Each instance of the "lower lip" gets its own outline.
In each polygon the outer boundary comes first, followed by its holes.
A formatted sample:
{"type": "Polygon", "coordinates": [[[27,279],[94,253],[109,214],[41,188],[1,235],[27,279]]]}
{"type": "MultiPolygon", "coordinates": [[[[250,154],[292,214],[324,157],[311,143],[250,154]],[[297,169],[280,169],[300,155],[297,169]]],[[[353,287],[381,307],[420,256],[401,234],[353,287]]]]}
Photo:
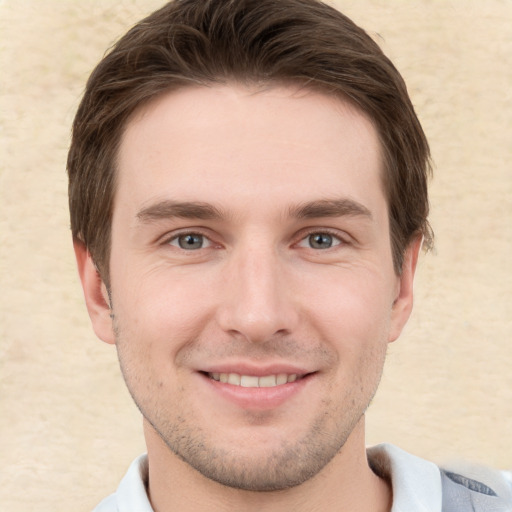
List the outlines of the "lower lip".
{"type": "Polygon", "coordinates": [[[271,387],[244,387],[221,382],[210,378],[207,375],[201,374],[203,379],[217,395],[241,408],[246,409],[267,410],[276,408],[282,405],[304,389],[304,388],[314,375],[312,373],[293,382],[271,387]]]}

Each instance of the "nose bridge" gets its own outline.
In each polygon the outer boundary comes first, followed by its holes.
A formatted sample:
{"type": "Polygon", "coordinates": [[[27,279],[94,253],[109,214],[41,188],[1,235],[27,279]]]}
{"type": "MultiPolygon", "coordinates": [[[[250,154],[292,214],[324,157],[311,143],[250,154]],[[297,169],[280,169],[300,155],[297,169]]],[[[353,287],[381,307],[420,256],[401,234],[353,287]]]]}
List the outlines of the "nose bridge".
{"type": "Polygon", "coordinates": [[[293,328],[296,321],[297,315],[290,296],[289,283],[283,268],[283,264],[277,250],[269,244],[248,241],[233,251],[225,270],[225,278],[226,288],[224,292],[219,313],[219,319],[224,330],[238,333],[250,341],[264,341],[276,334],[290,332],[293,328]]]}

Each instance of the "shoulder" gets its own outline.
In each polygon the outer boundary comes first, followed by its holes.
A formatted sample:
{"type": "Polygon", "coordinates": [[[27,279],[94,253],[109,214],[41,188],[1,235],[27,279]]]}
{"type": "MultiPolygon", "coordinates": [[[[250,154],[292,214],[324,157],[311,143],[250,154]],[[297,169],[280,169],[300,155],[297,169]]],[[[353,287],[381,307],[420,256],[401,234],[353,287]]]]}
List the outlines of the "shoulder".
{"type": "Polygon", "coordinates": [[[117,506],[116,493],[110,495],[104,499],[94,508],[93,512],[120,512],[117,506]]]}
{"type": "Polygon", "coordinates": [[[121,481],[115,493],[112,494],[100,502],[93,512],[153,512],[146,490],[148,474],[147,455],[141,455],[133,461],[125,475],[121,481]]]}
{"type": "Polygon", "coordinates": [[[512,511],[512,476],[510,472],[500,471],[485,467],[466,463],[459,463],[441,469],[441,473],[443,493],[443,511],[449,512],[453,511],[464,510],[508,512],[512,511]]]}
{"type": "Polygon", "coordinates": [[[392,512],[406,512],[411,510],[429,512],[451,512],[475,511],[512,512],[512,473],[495,470],[465,463],[454,464],[441,468],[433,463],[410,454],[390,444],[383,444],[368,449],[368,460],[374,472],[391,483],[394,495],[392,512]]]}

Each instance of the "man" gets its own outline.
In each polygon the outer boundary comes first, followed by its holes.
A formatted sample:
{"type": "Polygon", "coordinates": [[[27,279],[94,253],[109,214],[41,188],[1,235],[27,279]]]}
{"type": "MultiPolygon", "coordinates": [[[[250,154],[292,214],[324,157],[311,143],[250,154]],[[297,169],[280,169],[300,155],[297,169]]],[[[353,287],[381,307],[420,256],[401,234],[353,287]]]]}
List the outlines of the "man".
{"type": "Polygon", "coordinates": [[[488,472],[478,479],[445,471],[389,445],[365,450],[364,414],[378,386],[388,344],[398,337],[411,312],[416,261],[422,244],[428,248],[432,240],[428,219],[429,148],[400,75],[371,38],[339,12],[315,0],[180,0],[169,3],[134,27],[112,49],[92,73],[76,117],[68,161],[71,221],[80,276],[94,329],[100,339],[116,345],[124,380],[143,416],[148,454],[135,460],[116,493],[100,504],[97,511],[312,510],[400,511],[510,510],[512,492],[504,474],[488,472]]]}

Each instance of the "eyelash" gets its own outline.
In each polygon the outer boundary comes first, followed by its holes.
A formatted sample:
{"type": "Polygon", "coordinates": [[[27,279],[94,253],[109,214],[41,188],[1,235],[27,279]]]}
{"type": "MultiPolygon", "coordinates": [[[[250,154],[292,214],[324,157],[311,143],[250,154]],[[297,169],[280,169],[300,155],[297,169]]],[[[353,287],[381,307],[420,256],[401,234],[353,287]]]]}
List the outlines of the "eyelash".
{"type": "MultiPolygon", "coordinates": [[[[214,243],[209,236],[205,234],[200,231],[185,231],[180,233],[175,234],[171,237],[164,240],[164,245],[172,245],[178,249],[181,249],[185,251],[187,250],[179,246],[175,246],[171,243],[176,241],[179,244],[178,240],[182,237],[193,236],[197,236],[202,238],[203,242],[208,240],[209,246],[214,245],[214,243]]],[[[208,248],[210,247],[201,247],[198,249],[208,248]]],[[[192,252],[192,250],[189,251],[192,252]]]]}
{"type": "MultiPolygon", "coordinates": [[[[211,248],[215,244],[208,235],[198,230],[192,231],[184,231],[173,235],[169,238],[167,238],[163,241],[163,245],[169,245],[187,252],[194,252],[198,250],[211,248]],[[208,247],[200,247],[196,249],[192,249],[188,250],[171,243],[176,242],[179,244],[178,240],[182,237],[186,237],[187,236],[198,236],[202,238],[203,242],[208,241],[208,247]]],[[[329,229],[312,229],[308,231],[300,234],[300,239],[292,245],[298,246],[310,237],[314,235],[326,235],[337,241],[333,246],[322,249],[320,248],[314,250],[326,251],[337,247],[341,245],[346,245],[350,242],[346,241],[346,237],[342,237],[339,232],[329,229]]],[[[313,249],[315,248],[309,246],[305,248],[313,249]]]]}
{"type": "MultiPolygon", "coordinates": [[[[345,238],[341,236],[339,232],[327,228],[325,229],[313,229],[306,232],[305,234],[301,234],[301,239],[294,245],[297,245],[306,240],[310,237],[314,235],[327,235],[338,241],[333,246],[323,249],[316,249],[326,251],[337,247],[341,245],[346,245],[349,243],[345,238]]],[[[307,248],[313,249],[311,246],[307,248]]]]}

